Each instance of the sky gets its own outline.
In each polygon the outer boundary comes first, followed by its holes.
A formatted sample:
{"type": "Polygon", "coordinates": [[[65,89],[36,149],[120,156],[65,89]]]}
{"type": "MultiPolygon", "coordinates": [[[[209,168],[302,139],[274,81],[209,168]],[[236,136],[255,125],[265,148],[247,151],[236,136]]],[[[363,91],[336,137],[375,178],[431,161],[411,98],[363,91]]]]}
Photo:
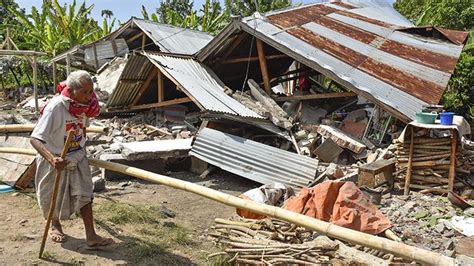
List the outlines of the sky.
{"type": "MultiPolygon", "coordinates": [[[[97,21],[102,21],[101,14],[101,10],[108,9],[113,12],[115,17],[123,23],[130,19],[132,15],[136,17],[142,18],[141,11],[141,6],[144,5],[149,13],[155,12],[156,7],[158,7],[161,0],[85,0],[87,6],[93,4],[95,5],[92,11],[92,15],[97,21]]],[[[27,13],[31,12],[31,6],[41,7],[42,0],[15,0],[21,8],[25,8],[27,13]]],[[[199,9],[206,0],[194,0],[194,8],[199,9]]],[[[72,0],[59,0],[60,4],[68,3],[72,3],[72,0]]],[[[321,2],[316,0],[303,0],[303,3],[321,2]]],[[[386,0],[387,2],[392,3],[395,1],[393,0],[386,0]]],[[[75,0],[79,3],[83,2],[80,0],[75,0]]],[[[293,2],[299,2],[294,0],[293,0],[293,2]]]]}

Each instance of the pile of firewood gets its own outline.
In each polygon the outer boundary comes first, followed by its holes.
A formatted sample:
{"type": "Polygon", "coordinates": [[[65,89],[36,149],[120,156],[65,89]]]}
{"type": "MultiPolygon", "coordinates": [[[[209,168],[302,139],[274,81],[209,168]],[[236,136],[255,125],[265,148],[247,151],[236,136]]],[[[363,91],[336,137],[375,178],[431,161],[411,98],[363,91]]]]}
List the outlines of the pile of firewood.
{"type": "MultiPolygon", "coordinates": [[[[451,161],[451,138],[439,138],[419,137],[414,139],[412,158],[412,172],[410,188],[422,190],[424,192],[445,192],[448,187],[448,178],[451,161]]],[[[465,150],[458,146],[456,156],[456,178],[454,181],[454,189],[458,190],[468,186],[462,178],[464,176],[469,176],[474,168],[474,161],[473,163],[474,152],[465,150]]],[[[394,142],[396,163],[396,176],[397,180],[404,185],[409,162],[410,140],[407,140],[403,143],[396,141],[394,142]]]]}
{"type": "Polygon", "coordinates": [[[392,255],[361,247],[351,247],[337,240],[332,240],[326,236],[318,235],[301,227],[276,219],[254,220],[239,218],[239,220],[229,220],[217,218],[213,227],[209,234],[215,241],[219,245],[223,245],[223,251],[212,254],[208,256],[209,258],[219,256],[223,256],[228,258],[227,263],[255,265],[282,264],[289,264],[300,265],[343,262],[347,263],[380,264],[386,264],[393,260],[402,261],[392,255]]]}

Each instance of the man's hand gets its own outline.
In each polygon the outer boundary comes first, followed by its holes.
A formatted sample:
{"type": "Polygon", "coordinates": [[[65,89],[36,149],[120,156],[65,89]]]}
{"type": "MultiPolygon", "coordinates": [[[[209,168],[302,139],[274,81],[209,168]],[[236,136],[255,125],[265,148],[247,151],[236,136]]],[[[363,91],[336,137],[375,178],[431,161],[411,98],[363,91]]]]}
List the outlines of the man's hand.
{"type": "Polygon", "coordinates": [[[53,167],[58,170],[62,170],[66,167],[68,162],[60,157],[54,157],[52,161],[50,162],[53,167]]]}

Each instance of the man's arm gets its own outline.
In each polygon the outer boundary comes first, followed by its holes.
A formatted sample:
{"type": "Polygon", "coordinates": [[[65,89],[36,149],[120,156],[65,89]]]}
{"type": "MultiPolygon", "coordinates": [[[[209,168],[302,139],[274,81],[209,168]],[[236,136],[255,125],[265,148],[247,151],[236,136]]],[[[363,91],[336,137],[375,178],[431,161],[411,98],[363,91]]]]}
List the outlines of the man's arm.
{"type": "Polygon", "coordinates": [[[46,147],[42,141],[31,136],[30,141],[30,142],[34,149],[50,163],[54,168],[58,170],[62,170],[66,167],[67,163],[67,161],[58,156],[58,157],[54,156],[46,147]]]}

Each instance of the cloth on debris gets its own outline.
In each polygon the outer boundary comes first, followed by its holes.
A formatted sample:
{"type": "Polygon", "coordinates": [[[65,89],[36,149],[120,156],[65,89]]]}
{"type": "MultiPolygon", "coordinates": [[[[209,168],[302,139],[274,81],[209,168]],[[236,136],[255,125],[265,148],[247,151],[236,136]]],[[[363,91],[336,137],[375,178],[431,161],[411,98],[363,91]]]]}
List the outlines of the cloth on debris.
{"type": "Polygon", "coordinates": [[[386,230],[392,226],[389,220],[371,203],[369,198],[352,182],[326,181],[310,189],[306,187],[302,189],[298,195],[286,201],[283,208],[289,210],[341,226],[352,229],[371,234],[379,234],[386,230]]]}
{"type": "MultiPolygon", "coordinates": [[[[66,106],[68,110],[73,116],[77,117],[86,116],[90,118],[99,115],[100,111],[99,101],[95,92],[92,93],[92,97],[88,104],[83,104],[76,101],[70,98],[70,94],[69,89],[67,86],[66,81],[63,81],[58,84],[57,88],[57,92],[62,95],[66,106]]],[[[47,105],[41,109],[40,114],[42,114],[47,105]]]]}
{"type": "MultiPolygon", "coordinates": [[[[69,219],[72,214],[79,211],[83,207],[92,201],[93,189],[93,185],[89,166],[85,151],[82,149],[67,155],[66,159],[68,163],[67,167],[62,171],[61,176],[58,195],[57,202],[53,217],[63,220],[69,219]]],[[[54,186],[56,171],[54,167],[41,155],[37,155],[36,159],[37,165],[35,184],[36,192],[39,204],[45,220],[48,216],[54,186]]]]}
{"type": "MultiPolygon", "coordinates": [[[[471,129],[469,124],[465,118],[464,117],[455,115],[453,118],[453,125],[441,125],[438,119],[435,124],[427,124],[419,123],[415,121],[410,122],[405,128],[402,132],[398,139],[401,143],[404,143],[405,139],[405,135],[409,127],[412,126],[419,128],[423,128],[427,129],[438,130],[442,131],[443,130],[449,130],[454,129],[458,132],[460,140],[462,136],[471,134],[471,129]]],[[[408,133],[407,136],[409,136],[408,133]]]]}
{"type": "MultiPolygon", "coordinates": [[[[263,185],[257,188],[252,189],[240,195],[239,197],[244,199],[248,199],[256,202],[274,206],[282,206],[283,202],[295,194],[292,188],[283,184],[275,182],[275,183],[263,185]]],[[[240,209],[236,209],[237,213],[239,216],[251,219],[265,219],[266,216],[249,211],[240,209]]]]}

